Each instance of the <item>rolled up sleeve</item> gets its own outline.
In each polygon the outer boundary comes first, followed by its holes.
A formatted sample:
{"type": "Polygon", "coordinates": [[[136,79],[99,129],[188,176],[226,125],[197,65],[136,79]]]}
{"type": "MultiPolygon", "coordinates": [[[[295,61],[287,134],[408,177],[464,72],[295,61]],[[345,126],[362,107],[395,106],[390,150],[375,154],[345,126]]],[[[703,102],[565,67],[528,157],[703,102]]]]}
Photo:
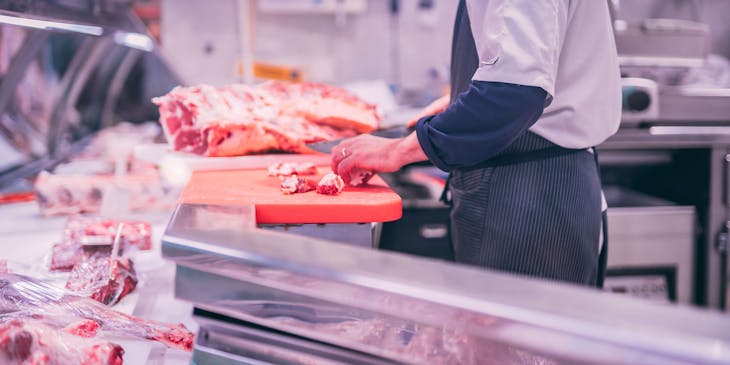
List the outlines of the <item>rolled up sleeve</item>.
{"type": "Polygon", "coordinates": [[[437,115],[423,118],[416,124],[416,131],[419,143],[425,154],[434,165],[445,171],[450,171],[456,168],[472,166],[489,159],[511,144],[516,138],[536,122],[542,113],[547,92],[539,87],[502,83],[473,81],[468,91],[463,93],[443,112],[437,115]]]}

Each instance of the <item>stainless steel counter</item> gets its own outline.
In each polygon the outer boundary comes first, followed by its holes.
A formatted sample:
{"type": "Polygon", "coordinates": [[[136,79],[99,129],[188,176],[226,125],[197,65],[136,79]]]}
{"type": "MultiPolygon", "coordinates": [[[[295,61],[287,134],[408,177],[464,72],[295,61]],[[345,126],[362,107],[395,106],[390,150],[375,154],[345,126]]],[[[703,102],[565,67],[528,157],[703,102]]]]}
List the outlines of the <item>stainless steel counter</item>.
{"type": "Polygon", "coordinates": [[[237,319],[401,363],[418,364],[481,363],[486,359],[502,359],[502,363],[598,363],[687,364],[691,363],[730,364],[730,318],[719,314],[685,307],[659,306],[594,290],[508,275],[496,272],[254,228],[245,224],[219,224],[225,222],[240,222],[246,209],[225,208],[230,219],[222,219],[220,207],[180,205],[163,236],[163,255],[177,263],[176,295],[200,308],[237,319]],[[214,224],[205,219],[212,216],[220,220],[214,224]]]}

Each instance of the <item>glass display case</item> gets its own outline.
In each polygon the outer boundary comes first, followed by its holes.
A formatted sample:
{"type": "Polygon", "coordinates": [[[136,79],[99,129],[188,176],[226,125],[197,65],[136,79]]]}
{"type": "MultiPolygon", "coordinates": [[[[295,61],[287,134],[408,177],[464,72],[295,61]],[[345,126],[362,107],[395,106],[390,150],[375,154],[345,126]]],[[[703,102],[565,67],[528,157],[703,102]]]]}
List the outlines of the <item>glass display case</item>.
{"type": "Polygon", "coordinates": [[[163,75],[155,75],[155,88],[168,89],[179,83],[178,78],[162,60],[152,37],[148,36],[144,25],[131,9],[131,1],[119,0],[68,1],[0,0],[0,153],[0,188],[6,188],[18,180],[34,176],[41,171],[51,169],[80,151],[97,131],[121,121],[141,122],[156,119],[157,113],[144,84],[146,70],[153,68],[163,75]]]}
{"type": "Polygon", "coordinates": [[[652,304],[587,288],[508,275],[502,273],[286,233],[256,227],[253,207],[191,205],[179,205],[163,237],[163,255],[177,264],[175,296],[193,303],[201,326],[193,360],[222,359],[235,363],[306,364],[311,363],[354,364],[396,363],[415,364],[730,364],[730,318],[719,314],[687,307],[652,304]]]}

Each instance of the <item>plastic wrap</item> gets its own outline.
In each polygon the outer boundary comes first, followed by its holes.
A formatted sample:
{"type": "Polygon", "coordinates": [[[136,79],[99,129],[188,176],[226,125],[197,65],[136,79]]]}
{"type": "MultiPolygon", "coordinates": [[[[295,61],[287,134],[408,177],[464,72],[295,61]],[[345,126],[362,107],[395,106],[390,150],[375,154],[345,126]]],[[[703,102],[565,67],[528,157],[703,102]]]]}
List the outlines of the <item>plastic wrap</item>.
{"type": "Polygon", "coordinates": [[[124,224],[120,238],[120,254],[126,254],[139,250],[151,250],[151,225],[147,222],[115,220],[97,217],[70,217],[64,229],[62,241],[53,245],[49,265],[51,271],[71,271],[73,267],[86,260],[102,257],[109,257],[112,245],[118,226],[122,223],[124,224]]]}
{"type": "Polygon", "coordinates": [[[190,351],[193,344],[193,334],[182,324],[174,325],[139,318],[115,311],[93,300],[72,294],[63,289],[24,276],[13,274],[0,274],[0,324],[15,320],[38,320],[48,327],[68,333],[81,332],[86,334],[86,337],[127,336],[161,342],[169,347],[190,351]],[[92,321],[99,325],[97,330],[87,321],[92,321]]]}
{"type": "Polygon", "coordinates": [[[107,257],[103,258],[96,258],[84,261],[74,267],[66,284],[66,288],[79,295],[90,298],[107,305],[112,305],[117,303],[125,296],[134,290],[138,282],[137,276],[132,261],[128,258],[114,258],[107,257]]]}
{"type": "Polygon", "coordinates": [[[96,217],[83,217],[78,216],[69,218],[65,227],[63,237],[65,242],[73,242],[84,245],[92,245],[101,244],[112,245],[119,224],[124,223],[120,238],[120,246],[123,252],[135,249],[142,250],[147,250],[151,249],[151,227],[150,223],[137,221],[125,221],[96,217]]]}
{"type": "Polygon", "coordinates": [[[9,320],[0,320],[0,363],[6,365],[45,364],[73,364],[96,365],[122,365],[124,350],[118,344],[95,338],[88,338],[56,329],[39,319],[26,318],[22,319],[14,318],[9,320]]]}
{"type": "Polygon", "coordinates": [[[114,184],[118,184],[129,193],[129,209],[133,211],[144,211],[165,209],[173,204],[172,194],[170,189],[161,179],[157,172],[150,171],[140,174],[134,174],[121,177],[115,177],[109,174],[105,175],[55,174],[43,171],[37,178],[35,182],[36,197],[41,214],[48,216],[65,215],[87,213],[100,213],[105,191],[114,184]]]}

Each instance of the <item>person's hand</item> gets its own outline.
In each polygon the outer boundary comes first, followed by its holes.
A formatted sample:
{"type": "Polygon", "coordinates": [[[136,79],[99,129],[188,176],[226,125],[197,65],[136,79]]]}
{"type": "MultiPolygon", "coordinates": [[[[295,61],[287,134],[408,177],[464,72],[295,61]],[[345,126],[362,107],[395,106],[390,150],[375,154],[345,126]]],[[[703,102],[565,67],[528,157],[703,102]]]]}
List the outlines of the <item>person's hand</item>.
{"type": "Polygon", "coordinates": [[[444,95],[431,103],[422,109],[420,113],[415,117],[407,122],[406,126],[409,128],[413,128],[421,118],[431,115],[437,114],[442,112],[448,107],[450,100],[450,95],[444,95]]]}
{"type": "Polygon", "coordinates": [[[398,162],[398,157],[394,152],[400,139],[394,139],[378,137],[366,134],[364,134],[343,141],[332,149],[332,170],[337,174],[341,176],[345,182],[349,184],[354,176],[358,175],[360,171],[375,172],[392,172],[397,170],[402,166],[398,162]]]}
{"type": "Polygon", "coordinates": [[[426,156],[420,147],[416,135],[413,133],[407,137],[396,139],[377,137],[370,135],[360,135],[343,141],[332,149],[332,170],[343,178],[346,183],[350,183],[351,178],[359,176],[363,172],[394,172],[409,163],[426,160],[426,156]]]}

